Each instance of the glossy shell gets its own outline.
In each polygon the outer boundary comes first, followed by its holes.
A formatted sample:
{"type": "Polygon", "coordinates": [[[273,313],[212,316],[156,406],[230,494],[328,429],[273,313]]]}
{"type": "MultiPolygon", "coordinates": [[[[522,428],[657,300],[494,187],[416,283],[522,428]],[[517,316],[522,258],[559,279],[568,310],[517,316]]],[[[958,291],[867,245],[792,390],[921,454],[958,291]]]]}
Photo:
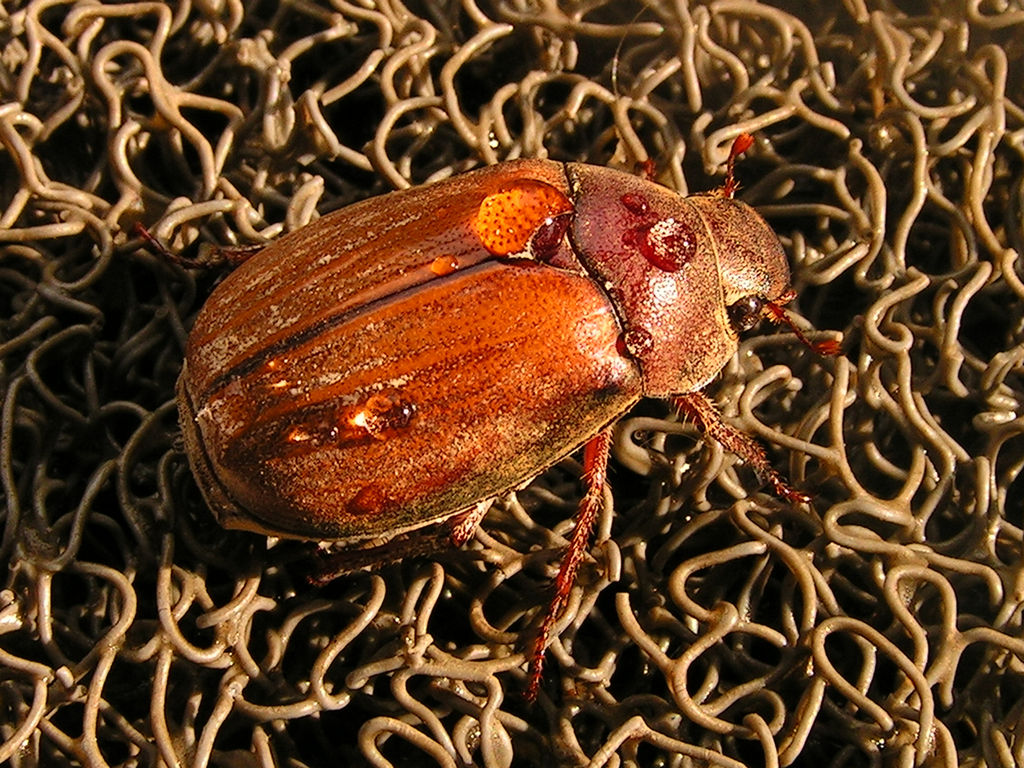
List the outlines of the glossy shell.
{"type": "Polygon", "coordinates": [[[779,296],[789,282],[784,255],[769,227],[749,207],[722,197],[682,198],[661,186],[607,169],[534,160],[502,164],[437,183],[376,198],[345,208],[275,242],[228,275],[204,305],[192,330],[178,388],[179,407],[189,461],[208,504],[224,526],[303,538],[379,541],[447,517],[522,484],[587,441],[644,396],[692,391],[714,376],[736,349],[725,308],[740,295],[779,296]],[[726,237],[730,215],[753,216],[760,225],[741,241],[726,237]]]}

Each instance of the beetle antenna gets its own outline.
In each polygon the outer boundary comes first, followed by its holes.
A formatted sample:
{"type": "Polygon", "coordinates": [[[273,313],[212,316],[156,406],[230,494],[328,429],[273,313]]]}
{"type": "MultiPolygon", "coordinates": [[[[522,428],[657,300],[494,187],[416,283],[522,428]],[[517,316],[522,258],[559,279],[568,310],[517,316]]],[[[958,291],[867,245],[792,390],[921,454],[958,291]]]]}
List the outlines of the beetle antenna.
{"type": "Polygon", "coordinates": [[[627,36],[630,32],[630,28],[640,17],[648,9],[641,7],[625,26],[623,31],[618,41],[612,61],[611,76],[612,93],[617,99],[620,95],[618,85],[618,76],[621,53],[627,36]]]}
{"type": "Polygon", "coordinates": [[[800,342],[813,351],[821,355],[834,356],[840,354],[840,342],[834,339],[830,339],[819,341],[812,341],[803,333],[782,306],[795,298],[795,291],[789,289],[775,302],[765,301],[764,307],[773,322],[788,326],[796,336],[800,342]]]}
{"type": "Polygon", "coordinates": [[[753,145],[754,141],[753,136],[745,132],[739,134],[733,142],[727,162],[726,177],[725,181],[721,189],[721,194],[725,197],[732,199],[740,186],[735,178],[734,171],[736,159],[753,145]]]}

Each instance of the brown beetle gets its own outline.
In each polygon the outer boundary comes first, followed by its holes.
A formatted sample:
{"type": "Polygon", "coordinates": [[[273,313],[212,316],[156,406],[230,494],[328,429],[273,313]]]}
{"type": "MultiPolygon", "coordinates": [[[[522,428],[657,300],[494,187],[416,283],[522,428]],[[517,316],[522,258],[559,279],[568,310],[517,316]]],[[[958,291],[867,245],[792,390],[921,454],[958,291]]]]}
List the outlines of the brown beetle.
{"type": "Polygon", "coordinates": [[[807,498],[786,486],[756,442],[722,422],[708,398],[699,393],[736,351],[738,334],[789,299],[787,259],[773,231],[753,209],[733,199],[732,160],[750,144],[747,136],[734,144],[726,186],[714,194],[683,198],[654,182],[600,167],[532,160],[510,162],[354,204],[272,243],[231,273],[210,296],[194,324],[178,386],[179,408],[189,460],[206,501],[223,526],[282,536],[337,540],[386,559],[435,548],[438,541],[419,530],[436,523],[456,546],[469,540],[490,499],[519,486],[585,443],[587,490],[532,657],[528,697],[536,696],[547,638],[573,582],[599,508],[613,423],[642,397],[670,398],[709,433],[754,466],[782,495],[796,502],[807,498]]]}

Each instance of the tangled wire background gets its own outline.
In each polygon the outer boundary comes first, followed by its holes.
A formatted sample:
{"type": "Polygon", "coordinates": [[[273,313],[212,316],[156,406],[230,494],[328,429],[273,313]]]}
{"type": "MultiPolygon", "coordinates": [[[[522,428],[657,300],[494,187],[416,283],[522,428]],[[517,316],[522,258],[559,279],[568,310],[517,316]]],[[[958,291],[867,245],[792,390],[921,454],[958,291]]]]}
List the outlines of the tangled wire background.
{"type": "Polygon", "coordinates": [[[1022,513],[1024,307],[1024,9],[1012,0],[886,3],[622,2],[459,2],[116,3],[40,1],[0,8],[0,382],[0,469],[5,503],[0,558],[10,566],[0,597],[0,760],[16,766],[525,765],[881,765],[1024,765],[1022,513]],[[578,464],[569,459],[494,506],[469,547],[354,575],[315,590],[301,576],[310,545],[219,530],[204,507],[179,447],[173,392],[189,324],[217,277],[185,271],[146,251],[131,231],[141,221],[174,250],[194,256],[200,243],[257,244],[358,199],[519,155],[571,159],[630,169],[651,157],[663,182],[685,193],[718,185],[731,140],[745,130],[758,140],[739,168],[741,198],[760,207],[792,256],[798,309],[820,339],[843,333],[843,357],[822,360],[776,328],[753,333],[710,391],[733,421],[770,444],[773,461],[815,500],[797,509],[770,497],[747,470],[656,403],[644,403],[620,425],[606,514],[552,648],[540,702],[523,702],[524,659],[579,498],[578,464]]]}

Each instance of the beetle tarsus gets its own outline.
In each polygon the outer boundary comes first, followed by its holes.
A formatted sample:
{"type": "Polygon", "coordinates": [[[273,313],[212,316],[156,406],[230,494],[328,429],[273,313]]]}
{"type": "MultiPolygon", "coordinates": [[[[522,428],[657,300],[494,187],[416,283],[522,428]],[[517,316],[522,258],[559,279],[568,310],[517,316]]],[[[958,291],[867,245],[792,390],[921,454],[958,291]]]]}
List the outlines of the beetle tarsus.
{"type": "Polygon", "coordinates": [[[611,430],[605,429],[589,441],[584,447],[584,480],[586,487],[585,493],[579,505],[574,528],[555,581],[555,593],[542,622],[534,643],[529,664],[529,680],[525,696],[528,701],[534,701],[537,697],[542,675],[545,650],[557,617],[567,602],[580,565],[585,555],[592,531],[602,505],[603,488],[607,477],[607,468],[612,438],[611,430]]]}
{"type": "Polygon", "coordinates": [[[135,236],[141,238],[150,251],[167,261],[186,269],[193,269],[197,267],[194,261],[184,258],[168,249],[140,222],[136,222],[132,227],[132,231],[135,236]]]}
{"type": "Polygon", "coordinates": [[[788,326],[802,344],[818,354],[829,356],[838,356],[841,352],[841,344],[839,340],[831,339],[812,341],[802,332],[783,307],[795,297],[795,292],[789,290],[773,302],[764,302],[764,310],[773,322],[788,326]]]}
{"type": "Polygon", "coordinates": [[[752,467],[760,478],[771,486],[776,496],[790,503],[801,504],[811,501],[811,496],[792,487],[780,472],[773,468],[764,449],[756,439],[725,422],[712,401],[700,391],[672,396],[671,401],[678,411],[692,419],[704,434],[720,443],[724,447],[752,467]]]}

